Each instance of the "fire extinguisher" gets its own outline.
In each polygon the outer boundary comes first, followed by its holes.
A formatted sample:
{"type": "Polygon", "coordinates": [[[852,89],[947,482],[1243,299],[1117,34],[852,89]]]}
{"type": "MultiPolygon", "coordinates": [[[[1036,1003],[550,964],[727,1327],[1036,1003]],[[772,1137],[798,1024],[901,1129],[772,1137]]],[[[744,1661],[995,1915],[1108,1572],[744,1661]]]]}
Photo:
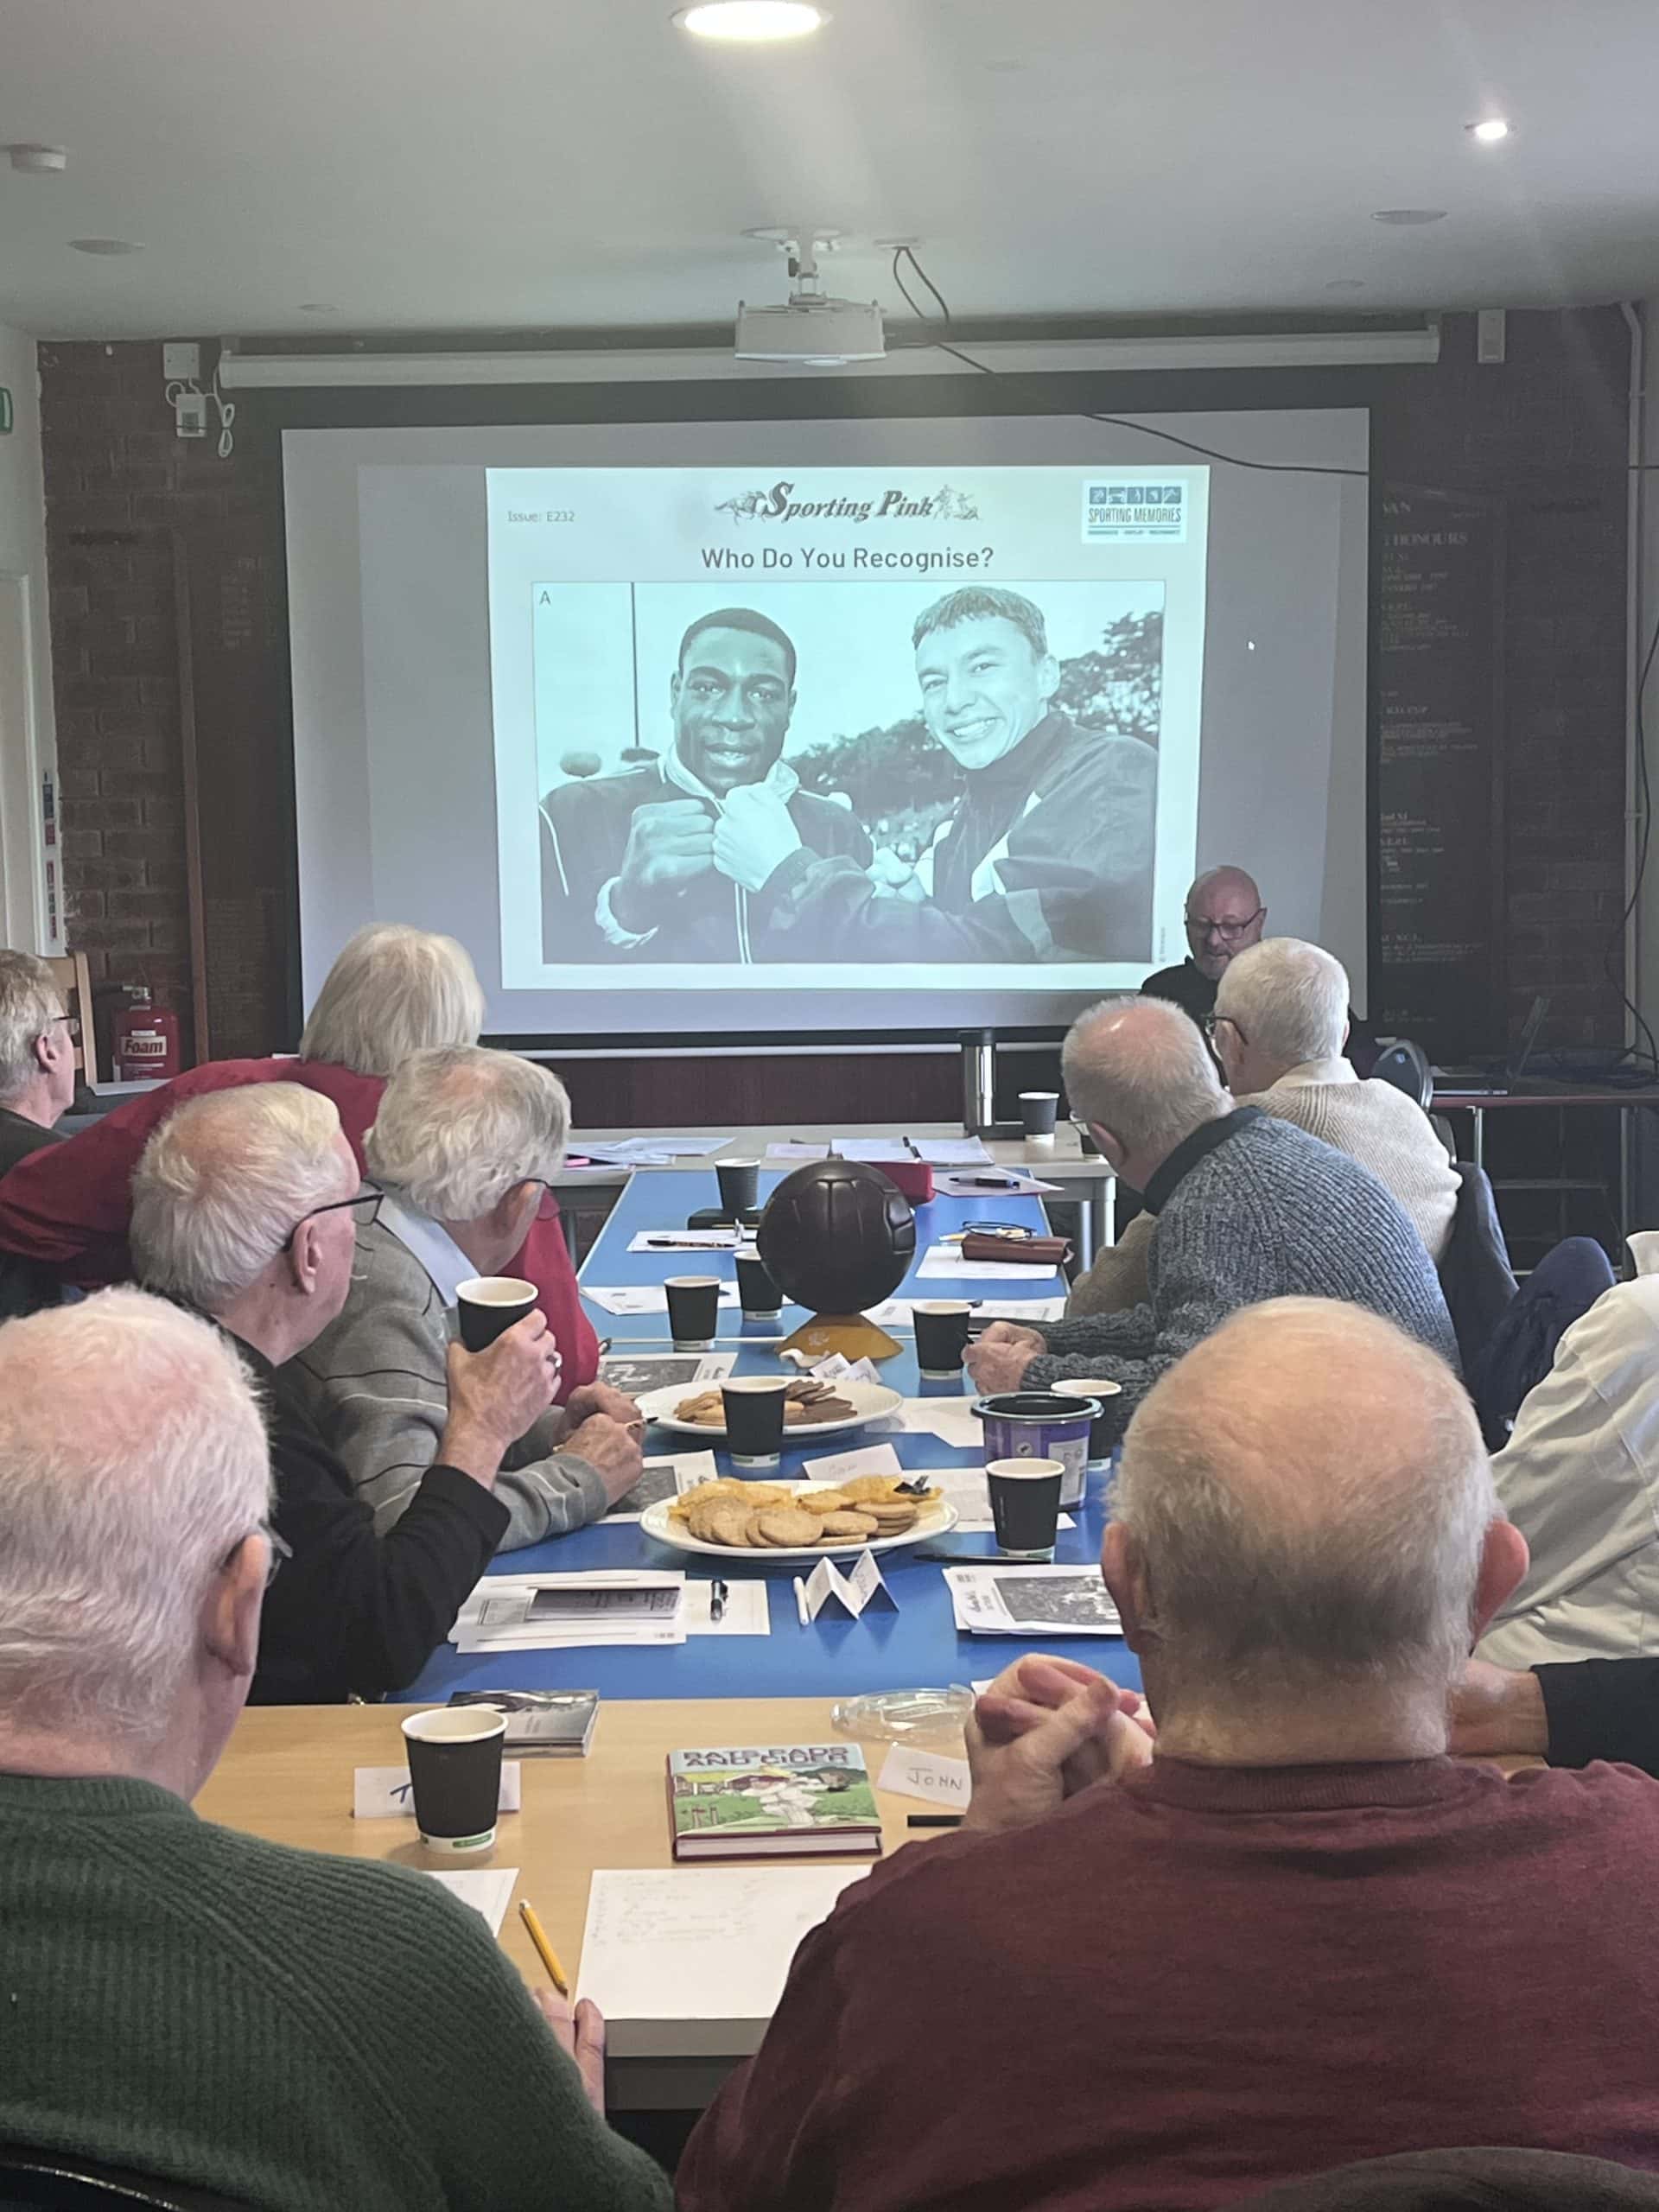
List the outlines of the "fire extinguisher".
{"type": "Polygon", "coordinates": [[[180,1041],[177,1015],[170,1010],[155,1007],[148,985],[127,986],[127,1003],[116,1016],[113,1037],[113,1055],[117,1081],[165,1080],[180,1073],[180,1041]]]}

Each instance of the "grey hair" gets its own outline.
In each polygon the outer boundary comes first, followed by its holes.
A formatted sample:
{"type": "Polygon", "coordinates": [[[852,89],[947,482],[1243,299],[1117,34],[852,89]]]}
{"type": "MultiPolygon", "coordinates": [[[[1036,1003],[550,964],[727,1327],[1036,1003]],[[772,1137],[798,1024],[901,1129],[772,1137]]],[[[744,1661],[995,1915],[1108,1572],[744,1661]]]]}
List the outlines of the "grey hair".
{"type": "Polygon", "coordinates": [[[417,1053],[405,1062],[388,1084],[364,1147],[370,1175],[404,1192],[416,1208],[441,1221],[469,1222],[486,1214],[517,1183],[555,1175],[563,1160],[569,1123],[569,1103],[563,1085],[550,1070],[511,1053],[459,1046],[417,1053]]]}
{"type": "Polygon", "coordinates": [[[0,1103],[22,1093],[39,1071],[33,1047],[49,1026],[64,1014],[63,1001],[47,964],[35,956],[21,950],[0,950],[0,1103]]]}
{"type": "Polygon", "coordinates": [[[1212,1709],[1250,1710],[1272,1699],[1320,1700],[1344,1686],[1452,1682],[1467,1658],[1484,1532],[1502,1515],[1478,1427],[1468,1397],[1446,1363],[1382,1318],[1337,1301],[1283,1298],[1236,1314],[1154,1387],[1128,1427],[1114,1510],[1138,1548],[1153,1593],[1160,1658],[1175,1691],[1212,1709]]]}
{"type": "Polygon", "coordinates": [[[1111,1134],[1130,1153],[1171,1147],[1225,1109],[1226,1097],[1202,1033],[1181,1009],[1166,1001],[1123,995],[1103,1001],[1078,1017],[1065,1037],[1061,1066],[1071,1110],[1111,1134]]]}
{"type": "Polygon", "coordinates": [[[25,1727],[145,1743],[160,1738],[192,1659],[200,1607],[217,1569],[270,1512],[270,1480],[264,1422],[251,1379],[232,1346],[217,1330],[161,1300],[127,1287],[8,1323],[0,1332],[0,1708],[25,1727]]]}
{"type": "Polygon", "coordinates": [[[1347,1025],[1350,988],[1346,972],[1337,959],[1318,945],[1292,938],[1268,939],[1236,955],[1224,973],[1217,989],[1215,1013],[1233,1021],[1251,1048],[1286,1069],[1310,1060],[1332,1058],[1340,1053],[1347,1025]]]}
{"type": "Polygon", "coordinates": [[[389,1077],[413,1053],[434,1046],[475,1043],[483,1026],[486,1004],[471,957],[457,939],[403,925],[374,924],[357,931],[337,957],[313,1005],[300,1041],[300,1057],[340,1065],[362,1075],[389,1077]]]}
{"type": "Polygon", "coordinates": [[[148,1287],[188,1301],[207,1314],[220,1313],[259,1276],[310,1212],[342,1197],[340,1117],[331,1100],[296,1084],[264,1084],[200,1096],[178,1109],[150,1137],[132,1178],[130,1240],[137,1272],[148,1287]]]}

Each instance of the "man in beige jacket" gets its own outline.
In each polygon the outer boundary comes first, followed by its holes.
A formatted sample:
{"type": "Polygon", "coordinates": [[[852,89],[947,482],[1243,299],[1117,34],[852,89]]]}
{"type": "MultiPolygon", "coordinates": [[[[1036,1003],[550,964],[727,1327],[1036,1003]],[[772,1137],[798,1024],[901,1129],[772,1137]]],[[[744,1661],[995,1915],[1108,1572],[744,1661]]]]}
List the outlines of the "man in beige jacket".
{"type": "MultiPolygon", "coordinates": [[[[1403,1093],[1384,1082],[1360,1079],[1342,1053],[1348,1025],[1349,981],[1341,963],[1321,948],[1297,938],[1268,939],[1235,956],[1221,976],[1214,1012],[1205,1025],[1234,1098],[1294,1123],[1367,1166],[1400,1202],[1438,1267],[1449,1240],[1459,1185],[1427,1116],[1403,1093]]],[[[1147,1253],[1156,1228],[1155,1217],[1142,1213],[1071,1288],[1067,1318],[1130,1308],[1147,1299],[1147,1253]]]]}

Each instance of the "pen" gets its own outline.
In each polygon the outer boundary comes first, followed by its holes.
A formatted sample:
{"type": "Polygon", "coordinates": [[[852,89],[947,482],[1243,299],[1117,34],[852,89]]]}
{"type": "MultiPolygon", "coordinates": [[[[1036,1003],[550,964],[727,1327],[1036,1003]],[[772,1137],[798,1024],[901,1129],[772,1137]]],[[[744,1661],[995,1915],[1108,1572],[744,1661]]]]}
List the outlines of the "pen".
{"type": "Polygon", "coordinates": [[[565,1996],[569,1995],[569,1985],[563,1969],[532,1906],[526,1901],[521,1901],[519,1907],[521,1917],[531,1941],[559,1993],[565,1996]]]}
{"type": "Polygon", "coordinates": [[[796,1577],[792,1582],[797,1603],[799,1624],[803,1627],[809,1625],[809,1620],[803,1582],[800,1577],[796,1577]]]}
{"type": "Polygon", "coordinates": [[[723,1580],[715,1580],[710,1584],[709,1616],[711,1622],[718,1622],[723,1618],[728,1591],[728,1585],[723,1580]]]}
{"type": "Polygon", "coordinates": [[[906,1825],[909,1829],[950,1829],[961,1825],[963,1815],[955,1814],[907,1815],[906,1825]]]}

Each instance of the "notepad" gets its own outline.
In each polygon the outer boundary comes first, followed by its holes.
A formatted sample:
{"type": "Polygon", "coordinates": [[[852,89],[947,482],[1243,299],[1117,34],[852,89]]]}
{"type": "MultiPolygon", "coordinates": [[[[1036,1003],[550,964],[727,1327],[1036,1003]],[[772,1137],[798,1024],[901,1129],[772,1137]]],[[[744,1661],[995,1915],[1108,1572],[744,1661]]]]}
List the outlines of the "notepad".
{"type": "Polygon", "coordinates": [[[498,1936],[518,1876],[518,1867],[441,1872],[420,1869],[481,1916],[493,1936],[498,1936]]]}
{"type": "Polygon", "coordinates": [[[607,2022],[607,2051],[612,2058],[741,2058],[758,2050],[801,1938],[827,1916],[843,1889],[861,1877],[859,1870],[842,1867],[701,1867],[682,1870],[594,1870],[592,1878],[576,1995],[595,2002],[607,2022]]]}

